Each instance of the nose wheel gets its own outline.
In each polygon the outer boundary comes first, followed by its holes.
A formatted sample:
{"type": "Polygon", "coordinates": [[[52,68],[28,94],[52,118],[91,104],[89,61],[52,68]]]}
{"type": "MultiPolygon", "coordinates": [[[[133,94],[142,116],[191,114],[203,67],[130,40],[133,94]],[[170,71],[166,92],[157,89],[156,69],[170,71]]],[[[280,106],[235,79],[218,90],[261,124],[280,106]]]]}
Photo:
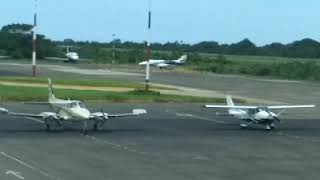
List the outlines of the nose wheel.
{"type": "Polygon", "coordinates": [[[50,130],[51,132],[51,128],[49,123],[45,123],[45,131],[49,132],[50,130]]]}

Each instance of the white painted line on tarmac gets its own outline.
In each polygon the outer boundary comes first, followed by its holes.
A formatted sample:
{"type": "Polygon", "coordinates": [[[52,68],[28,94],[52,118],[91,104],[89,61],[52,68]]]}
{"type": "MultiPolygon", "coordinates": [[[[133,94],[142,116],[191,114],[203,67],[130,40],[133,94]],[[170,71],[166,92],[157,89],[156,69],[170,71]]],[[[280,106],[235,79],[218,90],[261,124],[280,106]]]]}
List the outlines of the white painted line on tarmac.
{"type": "Polygon", "coordinates": [[[42,120],[37,119],[32,117],[25,117],[28,119],[38,123],[44,124],[45,122],[42,120]]]}
{"type": "Polygon", "coordinates": [[[44,176],[50,179],[57,180],[61,180],[61,179],[51,175],[29,164],[28,163],[21,160],[15,157],[4,152],[0,152],[1,155],[18,163],[21,165],[22,165],[34,171],[39,173],[44,176]]]}
{"type": "Polygon", "coordinates": [[[7,170],[5,174],[8,176],[10,175],[14,176],[19,179],[23,179],[21,180],[25,179],[22,175],[22,173],[21,172],[17,172],[12,170],[8,170],[8,172],[7,170]]]}
{"type": "Polygon", "coordinates": [[[1,152],[0,154],[10,159],[15,161],[24,166],[34,170],[35,168],[31,165],[30,165],[27,163],[12,156],[4,152],[1,152]]]}
{"type": "Polygon", "coordinates": [[[189,117],[198,119],[208,121],[217,123],[222,124],[230,124],[228,123],[227,122],[213,119],[200,116],[192,114],[184,113],[175,113],[176,116],[181,117],[189,117]]]}
{"type": "Polygon", "coordinates": [[[131,148],[127,146],[118,144],[110,141],[104,140],[99,139],[93,136],[88,135],[84,136],[96,142],[99,142],[104,144],[109,145],[117,149],[123,150],[129,152],[135,153],[143,155],[149,154],[151,153],[136,150],[136,149],[131,148]]]}

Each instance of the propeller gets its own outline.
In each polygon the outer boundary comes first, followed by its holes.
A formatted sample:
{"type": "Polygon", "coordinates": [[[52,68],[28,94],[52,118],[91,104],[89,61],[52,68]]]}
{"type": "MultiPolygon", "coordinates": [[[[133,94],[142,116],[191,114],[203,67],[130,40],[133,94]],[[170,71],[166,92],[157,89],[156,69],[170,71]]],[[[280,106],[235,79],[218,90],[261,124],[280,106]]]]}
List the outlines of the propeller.
{"type": "Polygon", "coordinates": [[[106,112],[105,114],[103,108],[101,108],[101,112],[103,116],[103,119],[104,121],[108,120],[108,114],[106,112]]]}
{"type": "Polygon", "coordinates": [[[264,110],[268,113],[269,113],[270,116],[274,118],[274,119],[280,123],[282,121],[276,116],[278,115],[274,115],[267,109],[264,110]]]}

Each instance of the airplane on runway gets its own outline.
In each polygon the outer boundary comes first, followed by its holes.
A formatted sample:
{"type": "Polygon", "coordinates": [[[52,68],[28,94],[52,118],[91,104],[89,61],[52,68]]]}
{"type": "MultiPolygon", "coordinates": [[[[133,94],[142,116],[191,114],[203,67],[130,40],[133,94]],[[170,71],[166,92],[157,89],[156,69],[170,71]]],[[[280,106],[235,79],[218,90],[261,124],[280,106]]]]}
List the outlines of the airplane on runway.
{"type": "Polygon", "coordinates": [[[56,98],[53,93],[52,84],[50,79],[48,79],[48,102],[28,103],[29,104],[49,105],[51,109],[56,112],[44,112],[37,114],[20,113],[12,112],[4,108],[0,108],[0,112],[13,116],[19,116],[42,119],[46,126],[46,130],[50,132],[51,124],[53,123],[60,127],[62,126],[61,122],[66,121],[83,123],[83,128],[82,130],[83,134],[87,134],[87,121],[94,121],[93,129],[96,131],[102,128],[102,126],[106,123],[109,118],[113,118],[129,116],[136,116],[141,115],[147,113],[145,109],[133,109],[132,113],[116,114],[111,114],[105,113],[102,108],[100,112],[96,112],[92,113],[86,108],[82,102],[75,100],[65,100],[56,98]]]}
{"type": "Polygon", "coordinates": [[[217,108],[228,109],[228,114],[218,114],[217,112],[217,115],[226,116],[231,116],[247,122],[248,123],[243,123],[239,126],[242,128],[246,128],[252,124],[260,124],[265,125],[265,129],[267,130],[271,130],[275,128],[275,126],[274,122],[276,121],[280,122],[280,119],[278,118],[284,111],[288,109],[299,108],[313,108],[316,106],[314,105],[288,105],[266,106],[243,106],[235,105],[231,97],[232,96],[226,96],[226,99],[227,105],[205,105],[206,108],[217,108]],[[271,112],[270,110],[280,110],[280,112],[278,113],[271,112]]]}
{"type": "MultiPolygon", "coordinates": [[[[167,67],[172,67],[176,66],[183,65],[186,63],[187,59],[187,55],[182,55],[179,59],[175,60],[158,60],[150,59],[149,62],[150,65],[153,66],[159,67],[160,69],[169,68],[167,67]]],[[[146,65],[147,63],[147,61],[142,61],[144,62],[140,62],[139,65],[146,65]]]]}
{"type": "Polygon", "coordinates": [[[44,59],[53,60],[61,60],[67,63],[69,62],[71,63],[75,63],[79,61],[87,61],[90,59],[80,59],[78,54],[79,53],[70,51],[70,47],[68,45],[66,48],[66,52],[65,56],[66,58],[51,57],[47,57],[44,59]]]}

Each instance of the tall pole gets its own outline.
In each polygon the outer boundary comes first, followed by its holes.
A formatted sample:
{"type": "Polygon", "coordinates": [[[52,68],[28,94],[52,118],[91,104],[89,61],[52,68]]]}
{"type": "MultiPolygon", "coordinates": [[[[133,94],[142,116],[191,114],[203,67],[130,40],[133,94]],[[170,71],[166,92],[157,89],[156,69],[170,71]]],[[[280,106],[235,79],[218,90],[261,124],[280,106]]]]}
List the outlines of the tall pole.
{"type": "Polygon", "coordinates": [[[37,0],[35,0],[34,9],[34,19],[33,32],[32,49],[33,49],[32,54],[32,77],[36,77],[36,37],[37,39],[36,35],[37,21],[37,0]]]}
{"type": "Polygon", "coordinates": [[[151,11],[151,0],[148,0],[148,33],[147,50],[147,56],[146,73],[146,84],[145,88],[147,92],[149,89],[150,73],[150,66],[151,50],[151,14],[152,16],[151,11]]]}
{"type": "Polygon", "coordinates": [[[114,65],[115,61],[115,34],[112,34],[113,38],[112,45],[112,62],[114,65]]]}

